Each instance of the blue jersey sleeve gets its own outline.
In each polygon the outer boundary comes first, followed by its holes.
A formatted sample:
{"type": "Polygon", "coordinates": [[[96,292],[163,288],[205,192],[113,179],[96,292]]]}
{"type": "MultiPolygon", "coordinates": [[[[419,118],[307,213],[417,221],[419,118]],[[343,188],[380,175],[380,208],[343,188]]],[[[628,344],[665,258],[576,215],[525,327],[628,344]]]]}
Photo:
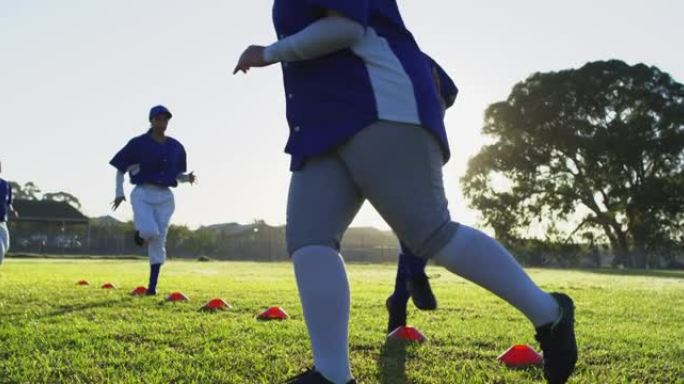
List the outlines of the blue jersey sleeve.
{"type": "Polygon", "coordinates": [[[10,183],[7,183],[7,189],[8,195],[7,204],[10,205],[12,204],[13,198],[12,192],[12,188],[10,183]]]}
{"type": "Polygon", "coordinates": [[[454,82],[444,69],[433,59],[429,55],[425,54],[425,58],[426,57],[431,67],[431,70],[434,70],[437,74],[439,81],[439,91],[441,96],[445,102],[446,108],[450,108],[454,104],[457,97],[459,91],[457,87],[454,82]]]}
{"type": "Polygon", "coordinates": [[[323,10],[332,10],[360,23],[365,27],[367,26],[370,12],[370,0],[307,0],[310,6],[323,10]]]}
{"type": "Polygon", "coordinates": [[[440,80],[440,92],[445,101],[447,108],[450,108],[455,102],[459,91],[453,80],[439,64],[435,63],[435,68],[439,76],[440,80]]]}
{"type": "Polygon", "coordinates": [[[114,166],[117,170],[125,174],[130,166],[136,163],[135,154],[134,143],[132,139],[114,156],[110,162],[110,165],[114,166]]]}
{"type": "Polygon", "coordinates": [[[187,155],[185,150],[183,146],[179,143],[180,149],[179,147],[180,155],[178,166],[178,174],[182,174],[187,172],[187,155]]]}

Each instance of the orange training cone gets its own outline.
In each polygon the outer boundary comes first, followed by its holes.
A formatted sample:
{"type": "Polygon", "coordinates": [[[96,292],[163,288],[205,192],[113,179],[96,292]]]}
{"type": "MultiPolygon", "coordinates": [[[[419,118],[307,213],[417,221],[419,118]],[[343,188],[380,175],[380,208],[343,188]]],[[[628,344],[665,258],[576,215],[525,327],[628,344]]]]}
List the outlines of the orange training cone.
{"type": "Polygon", "coordinates": [[[285,320],[289,318],[289,316],[280,306],[274,306],[267,309],[258,315],[256,319],[263,320],[285,320]]]}
{"type": "Polygon", "coordinates": [[[427,339],[420,331],[413,327],[407,326],[399,326],[386,337],[390,339],[402,341],[416,342],[421,343],[427,340],[427,339]]]}
{"type": "Polygon", "coordinates": [[[114,284],[110,283],[106,283],[101,286],[102,289],[116,289],[116,286],[114,284]]]}
{"type": "Polygon", "coordinates": [[[146,294],[147,292],[147,288],[143,286],[138,286],[133,290],[131,291],[131,295],[134,296],[142,296],[146,294]]]}
{"type": "Polygon", "coordinates": [[[90,283],[86,280],[81,280],[77,282],[77,285],[82,286],[88,286],[89,284],[90,283]]]}
{"type": "Polygon", "coordinates": [[[201,309],[201,310],[210,311],[214,311],[231,309],[232,307],[231,305],[226,302],[222,299],[218,298],[214,298],[204,305],[201,309]]]}
{"type": "Polygon", "coordinates": [[[189,299],[186,295],[181,292],[174,292],[167,296],[166,300],[169,301],[175,302],[182,301],[188,301],[189,299]]]}
{"type": "Polygon", "coordinates": [[[542,364],[543,360],[542,356],[529,346],[527,345],[514,345],[499,356],[498,356],[497,360],[501,362],[510,368],[519,368],[542,364]]]}

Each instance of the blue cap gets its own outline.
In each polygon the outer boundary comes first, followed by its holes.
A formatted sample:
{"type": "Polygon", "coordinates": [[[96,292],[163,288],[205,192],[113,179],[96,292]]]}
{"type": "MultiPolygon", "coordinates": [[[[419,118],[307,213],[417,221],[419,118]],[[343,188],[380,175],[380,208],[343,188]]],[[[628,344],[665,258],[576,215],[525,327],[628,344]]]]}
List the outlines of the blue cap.
{"type": "Polygon", "coordinates": [[[165,107],[161,105],[158,105],[151,108],[149,114],[149,119],[150,121],[154,118],[162,114],[168,114],[169,118],[173,116],[169,110],[165,107]]]}

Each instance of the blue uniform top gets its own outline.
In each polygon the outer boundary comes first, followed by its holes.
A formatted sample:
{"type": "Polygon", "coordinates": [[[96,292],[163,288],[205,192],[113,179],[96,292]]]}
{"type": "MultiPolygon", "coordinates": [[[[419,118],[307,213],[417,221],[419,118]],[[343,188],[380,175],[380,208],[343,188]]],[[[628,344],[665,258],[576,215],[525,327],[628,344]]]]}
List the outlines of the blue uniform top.
{"type": "Polygon", "coordinates": [[[5,222],[8,218],[8,208],[12,203],[12,189],[10,184],[3,179],[0,178],[0,222],[5,222]]]}
{"type": "Polygon", "coordinates": [[[343,143],[365,127],[379,120],[418,124],[429,130],[440,142],[445,162],[450,156],[441,108],[430,64],[405,26],[395,0],[274,0],[273,19],[276,32],[281,39],[300,31],[327,14],[326,10],[330,9],[358,22],[366,28],[365,36],[352,47],[315,59],[282,64],[290,134],[285,151],[292,155],[291,169],[299,170],[307,157],[324,154],[343,143]]]}
{"type": "Polygon", "coordinates": [[[132,138],[115,156],[109,163],[123,173],[129,172],[131,183],[136,185],[148,183],[162,186],[177,187],[177,176],[186,172],[186,152],[181,143],[168,136],[163,144],[154,140],[148,133],[132,138]]]}

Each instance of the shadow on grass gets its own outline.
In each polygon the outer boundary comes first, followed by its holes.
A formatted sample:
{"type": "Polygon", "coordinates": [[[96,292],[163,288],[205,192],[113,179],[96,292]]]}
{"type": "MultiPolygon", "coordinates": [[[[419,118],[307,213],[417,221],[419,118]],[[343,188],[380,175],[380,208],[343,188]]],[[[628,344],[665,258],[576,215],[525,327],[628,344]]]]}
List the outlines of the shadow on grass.
{"type": "Polygon", "coordinates": [[[406,369],[407,351],[408,343],[388,339],[382,347],[379,362],[379,383],[384,384],[406,384],[410,383],[406,375],[406,369]]]}
{"type": "Polygon", "coordinates": [[[618,269],[604,269],[592,269],[580,270],[586,272],[605,275],[620,276],[629,276],[650,277],[673,278],[680,279],[684,279],[684,271],[680,270],[653,270],[631,269],[626,269],[622,270],[618,269]]]}
{"type": "Polygon", "coordinates": [[[111,307],[111,306],[122,303],[126,301],[130,301],[130,298],[120,298],[117,300],[105,300],[96,302],[92,302],[83,304],[67,305],[63,305],[58,309],[46,314],[45,317],[51,317],[62,316],[67,314],[89,310],[99,308],[111,307]]]}

